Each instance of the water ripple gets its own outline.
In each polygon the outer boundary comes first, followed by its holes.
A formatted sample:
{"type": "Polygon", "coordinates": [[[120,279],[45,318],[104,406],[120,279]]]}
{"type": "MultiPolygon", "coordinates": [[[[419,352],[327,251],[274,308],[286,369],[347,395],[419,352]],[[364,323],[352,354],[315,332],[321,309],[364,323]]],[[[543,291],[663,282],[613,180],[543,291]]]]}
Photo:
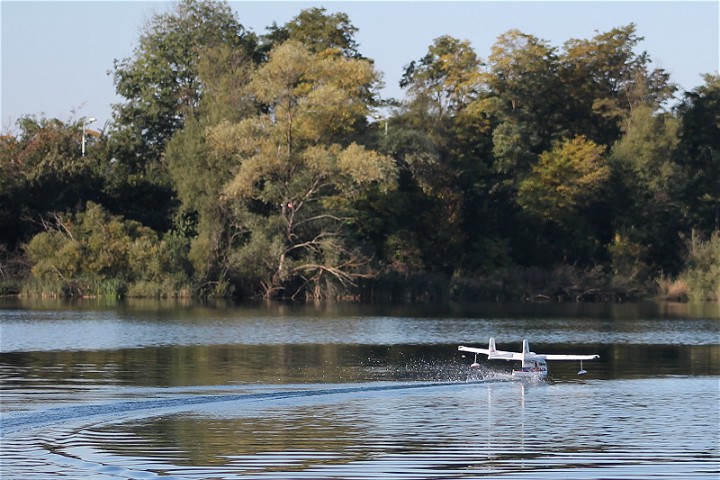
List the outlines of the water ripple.
{"type": "MultiPolygon", "coordinates": [[[[718,403],[718,379],[711,377],[527,384],[520,382],[430,382],[244,387],[224,388],[220,394],[202,394],[203,389],[189,389],[189,393],[165,392],[166,398],[66,407],[10,415],[16,420],[10,432],[3,416],[2,478],[45,478],[51,471],[66,478],[164,478],[193,479],[220,478],[349,478],[376,479],[506,477],[526,479],[557,478],[588,479],[613,478],[641,478],[710,479],[718,476],[717,412],[710,408],[700,413],[683,411],[682,405],[718,403]]],[[[162,398],[162,390],[153,393],[162,398]]]]}

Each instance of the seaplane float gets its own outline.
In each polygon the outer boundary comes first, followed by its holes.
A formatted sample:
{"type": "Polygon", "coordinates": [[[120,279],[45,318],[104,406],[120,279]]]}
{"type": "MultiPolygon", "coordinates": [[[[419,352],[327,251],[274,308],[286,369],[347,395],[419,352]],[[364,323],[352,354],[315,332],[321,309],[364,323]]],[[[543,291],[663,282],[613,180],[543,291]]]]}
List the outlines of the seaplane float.
{"type": "Polygon", "coordinates": [[[487,355],[489,360],[522,361],[520,370],[513,369],[512,374],[513,378],[545,379],[548,374],[547,361],[580,361],[580,370],[577,375],[584,375],[588,372],[582,368],[582,362],[586,360],[591,360],[599,358],[598,354],[586,355],[539,354],[531,352],[527,338],[523,342],[523,347],[522,352],[516,352],[497,350],[494,338],[489,338],[488,349],[462,346],[457,347],[459,351],[470,352],[475,354],[475,359],[472,368],[480,368],[480,364],[477,361],[477,354],[487,355]]]}

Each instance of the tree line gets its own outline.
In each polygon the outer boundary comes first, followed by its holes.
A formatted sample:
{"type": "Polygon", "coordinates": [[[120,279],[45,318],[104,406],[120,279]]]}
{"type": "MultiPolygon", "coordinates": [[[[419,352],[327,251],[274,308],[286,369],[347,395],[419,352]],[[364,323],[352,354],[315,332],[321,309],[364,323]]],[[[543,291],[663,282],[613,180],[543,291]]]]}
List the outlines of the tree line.
{"type": "Polygon", "coordinates": [[[654,68],[633,23],[584,39],[570,39],[559,47],[515,29],[500,35],[485,59],[467,41],[444,35],[434,40],[423,57],[407,63],[402,78],[403,100],[381,98],[381,76],[355,40],[356,30],[347,15],[314,8],[303,10],[286,25],[272,24],[262,36],[244,28],[226,2],[184,0],[147,21],[132,56],[115,62],[111,74],[122,102],[114,106],[113,121],[103,132],[88,131],[86,154],[81,151],[84,118],[68,121],[28,116],[17,121],[17,133],[4,135],[0,144],[0,282],[3,290],[34,295],[221,296],[308,299],[346,298],[411,299],[627,298],[657,293],[677,299],[720,299],[720,75],[710,72],[693,91],[680,92],[665,70],[654,68]]]}

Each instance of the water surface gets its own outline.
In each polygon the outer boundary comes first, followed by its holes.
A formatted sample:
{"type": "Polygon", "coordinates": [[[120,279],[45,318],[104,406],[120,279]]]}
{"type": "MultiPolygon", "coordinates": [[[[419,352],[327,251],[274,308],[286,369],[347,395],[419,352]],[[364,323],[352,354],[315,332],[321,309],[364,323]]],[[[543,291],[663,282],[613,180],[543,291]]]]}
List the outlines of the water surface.
{"type": "Polygon", "coordinates": [[[5,302],[0,305],[0,397],[2,401],[1,478],[11,478],[419,478],[717,478],[720,473],[720,306],[665,304],[593,305],[486,305],[409,308],[393,307],[247,307],[140,302],[105,305],[92,302],[78,304],[5,302]],[[458,344],[481,345],[494,335],[500,347],[515,350],[526,337],[535,351],[546,353],[600,353],[600,360],[583,364],[589,375],[578,378],[576,362],[552,362],[548,382],[529,383],[510,380],[511,363],[485,361],[478,372],[467,367],[473,361],[456,350],[458,344]]]}

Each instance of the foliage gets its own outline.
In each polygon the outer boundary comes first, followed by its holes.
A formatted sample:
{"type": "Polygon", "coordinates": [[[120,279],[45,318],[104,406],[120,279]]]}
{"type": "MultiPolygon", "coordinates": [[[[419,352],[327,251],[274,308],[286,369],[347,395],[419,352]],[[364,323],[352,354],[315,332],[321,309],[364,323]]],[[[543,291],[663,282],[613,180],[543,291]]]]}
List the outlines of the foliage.
{"type": "Polygon", "coordinates": [[[656,279],[659,297],[682,301],[688,300],[695,301],[704,301],[709,300],[720,301],[720,231],[715,231],[708,239],[704,239],[693,230],[690,237],[686,242],[686,252],[682,271],[674,278],[669,275],[662,274],[656,279]]]}
{"type": "Polygon", "coordinates": [[[91,295],[122,296],[137,282],[162,282],[174,277],[177,287],[187,288],[180,284],[185,280],[167,243],[159,241],[155,232],[133,221],[128,221],[110,215],[98,205],[89,202],[83,214],[71,215],[52,214],[46,221],[46,231],[35,235],[26,247],[27,256],[33,265],[32,271],[35,293],[41,294],[83,296],[91,295]]]}
{"type": "Polygon", "coordinates": [[[582,137],[556,143],[552,149],[541,154],[538,163],[533,166],[530,174],[521,182],[518,193],[518,201],[522,207],[539,217],[569,227],[578,212],[592,202],[596,202],[602,193],[611,171],[603,157],[603,147],[582,137]]]}
{"type": "Polygon", "coordinates": [[[615,218],[616,229],[630,235],[629,241],[647,246],[645,260],[651,265],[656,264],[666,271],[674,271],[679,267],[680,259],[676,253],[682,249],[680,236],[662,234],[670,230],[681,233],[684,229],[682,212],[679,208],[679,202],[686,180],[686,171],[678,162],[678,121],[667,114],[655,114],[648,106],[637,106],[625,121],[623,137],[615,144],[609,159],[619,180],[615,218]]]}
{"type": "Polygon", "coordinates": [[[390,159],[353,142],[347,144],[347,138],[369,112],[365,94],[377,77],[369,62],[325,52],[315,55],[298,42],[290,40],[271,50],[268,60],[253,76],[247,88],[257,101],[265,105],[265,111],[234,124],[225,122],[209,129],[208,140],[211,154],[219,158],[232,158],[238,165],[237,171],[223,191],[228,202],[240,202],[246,209],[244,223],[252,226],[249,230],[250,239],[239,250],[240,258],[247,258],[243,250],[257,251],[259,244],[266,245],[266,253],[262,256],[265,274],[261,276],[265,296],[309,296],[315,298],[331,296],[336,288],[354,284],[356,278],[367,275],[368,259],[348,241],[346,230],[351,220],[346,214],[347,209],[369,189],[388,189],[393,184],[394,166],[390,159]],[[267,228],[257,228],[264,222],[267,228]]]}
{"type": "Polygon", "coordinates": [[[0,144],[0,239],[15,251],[17,245],[39,231],[38,218],[52,211],[74,208],[88,200],[97,200],[102,183],[102,173],[101,162],[95,153],[102,150],[105,139],[99,132],[91,131],[86,134],[87,156],[81,156],[82,120],[66,122],[60,120],[28,116],[20,119],[17,123],[19,130],[17,136],[5,135],[0,144]]]}
{"type": "Polygon", "coordinates": [[[676,90],[667,72],[654,68],[633,23],[584,39],[570,39],[560,47],[517,29],[500,35],[484,61],[467,41],[444,35],[435,39],[424,54],[406,65],[401,83],[407,98],[394,104],[379,98],[380,74],[360,52],[355,27],[347,15],[312,7],[259,36],[244,29],[227,2],[205,0],[182,0],[148,20],[130,57],[116,62],[112,74],[121,102],[107,131],[89,133],[87,155],[80,155],[83,121],[22,117],[17,134],[0,136],[0,288],[13,289],[32,267],[24,289],[38,294],[132,296],[263,296],[303,299],[340,298],[395,299],[617,299],[638,296],[654,279],[665,293],[677,298],[718,299],[717,247],[720,222],[720,75],[708,74],[703,85],[685,94],[673,110],[663,109],[676,90]]]}
{"type": "Polygon", "coordinates": [[[720,231],[715,231],[709,239],[703,241],[694,231],[687,244],[688,252],[683,270],[678,277],[688,285],[688,296],[690,300],[696,301],[711,300],[720,301],[720,231]]]}
{"type": "Polygon", "coordinates": [[[113,75],[117,92],[127,102],[116,105],[115,122],[117,129],[114,136],[115,147],[119,160],[133,164],[140,162],[135,168],[143,169],[144,163],[159,160],[165,145],[174,131],[181,127],[186,117],[196,114],[204,87],[198,73],[200,55],[206,50],[225,46],[249,52],[254,48],[255,38],[240,25],[227,4],[204,0],[182,0],[170,11],[154,15],[144,28],[133,56],[115,61],[113,75]]]}
{"type": "Polygon", "coordinates": [[[21,291],[22,283],[29,275],[30,266],[27,260],[20,252],[12,251],[4,244],[0,244],[0,295],[16,294],[21,291]]]}
{"type": "Polygon", "coordinates": [[[436,122],[447,115],[456,114],[465,108],[480,92],[480,61],[468,41],[462,41],[449,36],[443,36],[436,39],[429,48],[427,54],[417,62],[413,61],[406,67],[400,85],[407,88],[413,102],[417,102],[423,105],[422,111],[434,117],[436,122]]]}
{"type": "Polygon", "coordinates": [[[114,121],[109,149],[114,166],[108,177],[107,188],[108,204],[121,205],[119,211],[160,231],[170,230],[171,226],[169,219],[174,213],[173,185],[163,159],[167,143],[175,132],[182,128],[187,119],[210,114],[222,115],[217,111],[234,107],[234,102],[220,103],[233,94],[229,90],[236,86],[231,76],[223,77],[225,83],[219,82],[216,76],[206,75],[203,79],[200,74],[216,69],[234,70],[237,64],[254,55],[257,39],[240,24],[227,3],[205,0],[182,0],[167,11],[154,15],[143,28],[136,49],[131,57],[115,61],[112,73],[117,93],[124,101],[114,106],[114,121]],[[201,101],[208,90],[214,91],[216,102],[205,102],[205,111],[201,111],[201,101]],[[154,209],[162,218],[147,215],[147,204],[155,205],[154,209]]]}
{"type": "Polygon", "coordinates": [[[339,12],[334,14],[327,14],[325,8],[312,7],[302,11],[284,26],[278,26],[275,22],[268,28],[269,32],[262,39],[264,43],[264,49],[268,52],[280,44],[288,40],[293,40],[301,43],[313,53],[320,53],[330,50],[338,51],[344,56],[358,59],[362,57],[358,50],[358,45],[354,38],[357,29],[351,22],[347,14],[339,12]]]}
{"type": "Polygon", "coordinates": [[[687,169],[688,179],[683,195],[686,215],[690,218],[692,226],[703,231],[720,230],[720,74],[704,75],[705,83],[687,94],[678,107],[678,113],[681,124],[679,132],[681,154],[680,162],[687,169]]]}
{"type": "Polygon", "coordinates": [[[622,234],[618,231],[614,236],[613,241],[608,245],[608,249],[610,257],[610,266],[614,279],[614,283],[618,285],[636,285],[647,278],[649,269],[647,263],[648,247],[632,239],[634,235],[632,231],[631,232],[622,234]]]}
{"type": "Polygon", "coordinates": [[[644,39],[636,34],[636,25],[632,23],[599,33],[593,39],[572,39],[565,42],[561,59],[560,76],[564,84],[568,86],[565,90],[567,95],[564,101],[571,116],[568,126],[570,132],[584,135],[602,145],[611,145],[620,137],[623,120],[636,105],[646,105],[655,110],[671,97],[677,88],[669,81],[669,75],[661,69],[647,70],[652,61],[647,52],[636,53],[637,46],[644,39]]]}
{"type": "Polygon", "coordinates": [[[495,168],[499,171],[516,177],[526,172],[539,153],[549,148],[561,112],[562,92],[559,83],[557,50],[536,37],[513,29],[498,38],[488,59],[489,71],[485,77],[493,102],[489,103],[493,117],[498,124],[492,133],[495,168]]]}
{"type": "MultiPolygon", "coordinates": [[[[470,237],[478,234],[470,226],[476,224],[477,206],[481,207],[486,193],[478,189],[480,176],[488,169],[483,155],[489,148],[489,141],[482,139],[488,128],[485,112],[479,107],[483,92],[481,62],[468,41],[443,36],[435,39],[425,56],[407,65],[401,84],[410,95],[398,118],[391,121],[396,126],[385,140],[385,148],[393,153],[410,175],[401,187],[415,199],[405,203],[408,208],[396,213],[401,217],[394,220],[402,230],[421,240],[411,247],[421,250],[402,252],[403,256],[420,254],[428,271],[450,273],[468,263],[470,237]]],[[[388,245],[390,251],[399,245],[388,245]]]]}

